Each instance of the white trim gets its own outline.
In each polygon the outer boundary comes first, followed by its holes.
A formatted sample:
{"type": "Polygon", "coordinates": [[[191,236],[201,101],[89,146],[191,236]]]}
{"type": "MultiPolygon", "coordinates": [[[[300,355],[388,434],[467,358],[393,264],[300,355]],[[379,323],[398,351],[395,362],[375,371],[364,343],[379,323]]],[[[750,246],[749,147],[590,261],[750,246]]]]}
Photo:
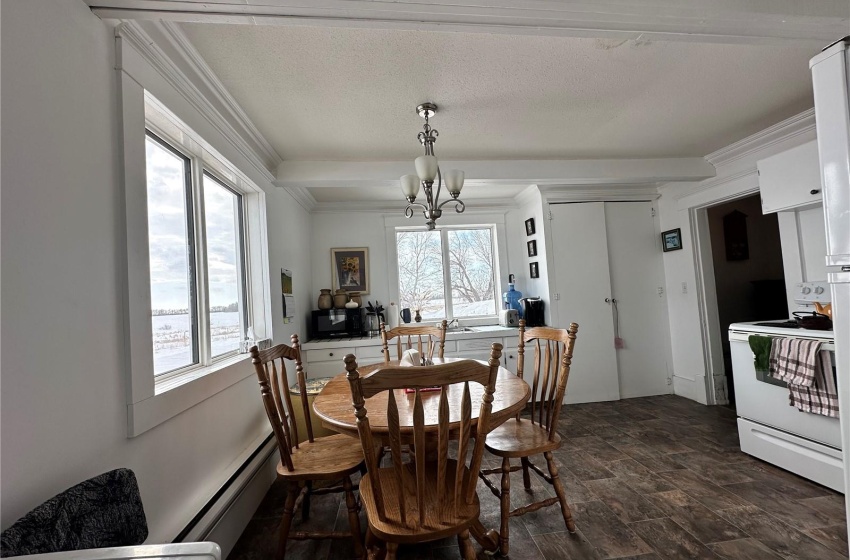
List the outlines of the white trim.
{"type": "Polygon", "coordinates": [[[168,38],[173,48],[183,55],[185,60],[192,70],[209,89],[215,100],[219,102],[227,111],[231,120],[235,122],[243,129],[243,133],[252,144],[251,149],[263,157],[266,169],[275,169],[282,161],[281,157],[262,134],[192,44],[180,27],[176,23],[168,21],[157,21],[151,23],[162,30],[163,35],[168,38]]]}
{"type": "Polygon", "coordinates": [[[720,149],[705,156],[705,159],[715,167],[728,164],[764,149],[778,142],[785,141],[794,137],[799,134],[803,134],[815,129],[815,118],[814,109],[812,108],[789,118],[743,139],[720,149]]]}
{"type": "Polygon", "coordinates": [[[542,197],[550,204],[556,203],[579,202],[606,201],[654,201],[660,197],[657,184],[630,186],[618,186],[602,185],[594,187],[587,187],[579,188],[567,186],[543,186],[539,187],[542,197]]]}
{"type": "Polygon", "coordinates": [[[279,187],[286,191],[290,196],[308,212],[312,212],[317,207],[318,203],[308,189],[301,187],[279,187]]]}
{"type": "MultiPolygon", "coordinates": [[[[239,159],[244,153],[229,151],[234,137],[219,137],[220,128],[205,129],[211,140],[218,143],[214,148],[189,123],[203,127],[210,121],[204,109],[178,92],[176,77],[162,74],[164,67],[178,73],[180,80],[187,79],[164,57],[155,65],[138,51],[139,34],[127,33],[127,27],[116,33],[116,65],[120,78],[121,128],[124,171],[124,206],[122,235],[126,235],[125,268],[122,275],[126,291],[124,315],[127,356],[124,366],[127,377],[128,437],[134,437],[164,422],[251,375],[250,359],[244,354],[220,358],[208,364],[194,367],[179,376],[161,380],[154,377],[152,342],[149,257],[148,252],[147,193],[144,131],[147,126],[145,84],[155,95],[162,94],[182,112],[175,115],[161,103],[151,102],[161,109],[152,119],[172,133],[172,137],[157,130],[164,138],[192,153],[193,159],[201,157],[213,173],[243,195],[247,274],[251,320],[259,338],[272,337],[272,322],[265,206],[265,192],[246,174],[218,150],[224,149],[239,159]]],[[[200,181],[204,177],[196,163],[193,175],[200,181]]],[[[165,54],[150,47],[148,53],[165,54]]],[[[243,164],[253,165],[243,157],[243,164]]],[[[260,178],[270,176],[267,170],[260,178]]]]}
{"type": "MultiPolygon", "coordinates": [[[[271,168],[257,155],[253,148],[236,129],[203,94],[166,54],[137,22],[129,21],[116,27],[115,32],[119,45],[116,68],[133,74],[132,69],[126,68],[127,60],[122,49],[125,41],[146,62],[158,73],[202,115],[231,145],[243,157],[268,181],[274,180],[274,176],[270,169],[274,169],[275,162],[271,162],[271,168]]],[[[207,75],[207,79],[211,80],[215,77],[207,75]]]]}
{"type": "Polygon", "coordinates": [[[813,52],[846,32],[847,14],[831,2],[801,10],[783,9],[785,4],[767,0],[732,3],[719,0],[662,0],[626,3],[610,0],[557,2],[533,0],[496,0],[472,2],[377,2],[369,0],[249,0],[235,1],[87,0],[94,13],[101,18],[169,19],[176,21],[240,24],[423,30],[475,33],[498,33],[541,36],[592,37],[641,42],[658,41],[693,41],[719,43],[767,45],[791,44],[811,47],[813,52]]]}

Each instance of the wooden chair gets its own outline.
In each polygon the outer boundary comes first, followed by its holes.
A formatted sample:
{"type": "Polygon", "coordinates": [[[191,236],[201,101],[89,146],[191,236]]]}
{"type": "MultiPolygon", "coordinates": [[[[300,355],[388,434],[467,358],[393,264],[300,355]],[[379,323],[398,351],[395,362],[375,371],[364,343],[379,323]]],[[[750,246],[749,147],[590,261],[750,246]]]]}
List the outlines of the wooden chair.
{"type": "Polygon", "coordinates": [[[284,559],[288,539],[298,540],[332,538],[352,538],[356,555],[363,557],[365,553],[363,546],[358,515],[360,509],[353,492],[356,487],[352,483],[350,475],[365,468],[360,441],[341,434],[314,439],[307,396],[305,373],[301,362],[298,335],[291,336],[292,346],[281,344],[260,352],[255,345],[250,351],[259,381],[263,403],[277,441],[281,459],[277,466],[277,476],[289,483],[279,532],[278,559],[284,559]],[[344,491],[351,532],[289,532],[294,512],[301,504],[303,520],[309,518],[310,496],[344,491]],[[300,388],[300,405],[303,409],[307,439],[299,443],[299,428],[295,419],[293,405],[287,385],[286,360],[294,361],[297,381],[300,388]],[[341,485],[313,490],[313,481],[341,481],[341,485]],[[280,373],[276,364],[280,363],[280,373]]]}
{"type": "Polygon", "coordinates": [[[396,338],[396,359],[400,360],[404,351],[414,348],[414,339],[417,343],[416,348],[420,354],[430,360],[433,358],[434,352],[438,347],[438,357],[443,359],[447,325],[447,321],[443,320],[440,326],[400,326],[387,331],[385,323],[381,322],[381,334],[384,358],[388,364],[391,360],[388,343],[392,339],[396,338]],[[423,337],[426,344],[423,348],[423,337]]]}
{"type": "Polygon", "coordinates": [[[538,510],[559,503],[566,527],[570,533],[575,533],[575,526],[552,453],[561,446],[561,438],[557,431],[558,421],[568,379],[578,325],[572,322],[568,330],[545,327],[535,327],[525,331],[525,322],[521,319],[519,329],[517,375],[523,379],[525,345],[534,341],[534,371],[530,404],[531,418],[510,420],[490,433],[487,438],[486,449],[491,453],[502,458],[502,467],[481,471],[479,477],[501,501],[500,552],[506,556],[509,552],[509,518],[538,510]],[[515,509],[510,511],[510,472],[522,470],[525,490],[531,490],[530,469],[554,487],[556,496],[515,509]],[[545,456],[548,468],[548,476],[528,458],[541,453],[545,456]],[[486,476],[501,473],[501,491],[486,476]],[[511,458],[519,458],[522,465],[510,466],[511,458]]]}
{"type": "Polygon", "coordinates": [[[470,531],[478,536],[485,533],[479,519],[480,508],[476,486],[487,434],[502,346],[494,342],[488,366],[472,360],[420,367],[387,367],[379,369],[364,377],[360,377],[355,357],[349,354],[345,359],[360,439],[364,450],[373,449],[381,436],[372,432],[364,400],[388,390],[388,400],[386,414],[392,466],[380,468],[376,454],[366,452],[367,472],[360,481],[361,498],[366,508],[368,521],[366,544],[369,550],[383,540],[387,559],[394,560],[399,544],[428,542],[455,535],[464,559],[473,560],[477,556],[469,539],[470,531]],[[421,389],[436,385],[442,386],[437,411],[437,426],[426,432],[421,389]],[[465,466],[472,431],[470,381],[482,385],[484,389],[469,466],[465,466]],[[396,399],[414,399],[412,426],[401,427],[396,399]],[[448,386],[455,383],[464,383],[460,400],[447,398],[448,386]],[[411,443],[415,451],[406,463],[402,454],[402,442],[411,443]],[[456,460],[449,457],[449,439],[457,439],[456,460]],[[406,394],[403,388],[415,389],[415,395],[406,394]]]}

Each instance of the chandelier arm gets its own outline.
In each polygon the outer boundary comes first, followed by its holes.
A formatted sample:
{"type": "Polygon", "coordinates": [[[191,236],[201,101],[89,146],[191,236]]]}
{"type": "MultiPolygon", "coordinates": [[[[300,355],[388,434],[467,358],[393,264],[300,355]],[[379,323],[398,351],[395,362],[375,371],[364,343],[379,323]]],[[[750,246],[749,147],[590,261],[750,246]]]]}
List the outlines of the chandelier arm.
{"type": "Polygon", "coordinates": [[[442,182],[441,173],[439,166],[437,168],[437,190],[436,195],[433,199],[432,206],[440,207],[435,205],[439,204],[439,199],[442,182]]]}
{"type": "Polygon", "coordinates": [[[413,217],[414,213],[412,207],[417,206],[421,208],[423,212],[427,211],[428,207],[420,203],[409,203],[404,212],[405,215],[408,219],[413,217]]]}
{"type": "Polygon", "coordinates": [[[456,207],[455,209],[457,213],[463,213],[465,209],[465,205],[463,201],[459,199],[449,199],[438,205],[437,209],[441,209],[445,204],[455,203],[456,207]]]}

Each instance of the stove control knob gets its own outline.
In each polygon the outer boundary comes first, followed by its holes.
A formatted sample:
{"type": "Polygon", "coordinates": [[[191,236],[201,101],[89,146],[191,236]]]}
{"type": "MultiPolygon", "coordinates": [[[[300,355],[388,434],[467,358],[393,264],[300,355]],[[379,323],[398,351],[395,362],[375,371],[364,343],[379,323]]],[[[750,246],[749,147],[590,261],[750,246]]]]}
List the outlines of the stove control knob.
{"type": "Polygon", "coordinates": [[[804,286],[801,290],[802,293],[804,294],[808,294],[812,291],[810,287],[806,286],[804,286]]]}
{"type": "Polygon", "coordinates": [[[824,288],[820,286],[816,286],[814,290],[815,294],[821,294],[824,292],[824,288]]]}

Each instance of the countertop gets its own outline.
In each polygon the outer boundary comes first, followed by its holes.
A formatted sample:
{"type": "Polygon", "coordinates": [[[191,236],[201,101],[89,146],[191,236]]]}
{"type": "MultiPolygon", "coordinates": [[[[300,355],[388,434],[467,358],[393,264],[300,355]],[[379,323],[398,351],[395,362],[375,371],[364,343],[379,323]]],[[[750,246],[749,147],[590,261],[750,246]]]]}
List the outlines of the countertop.
{"type": "MultiPolygon", "coordinates": [[[[368,346],[381,346],[381,339],[379,335],[371,337],[367,336],[359,337],[346,337],[319,339],[313,339],[301,344],[302,350],[343,348],[353,346],[357,347],[368,346]]],[[[518,328],[514,327],[505,327],[497,325],[470,327],[474,332],[447,332],[445,340],[450,341],[487,338],[505,338],[517,336],[518,328]]]]}

